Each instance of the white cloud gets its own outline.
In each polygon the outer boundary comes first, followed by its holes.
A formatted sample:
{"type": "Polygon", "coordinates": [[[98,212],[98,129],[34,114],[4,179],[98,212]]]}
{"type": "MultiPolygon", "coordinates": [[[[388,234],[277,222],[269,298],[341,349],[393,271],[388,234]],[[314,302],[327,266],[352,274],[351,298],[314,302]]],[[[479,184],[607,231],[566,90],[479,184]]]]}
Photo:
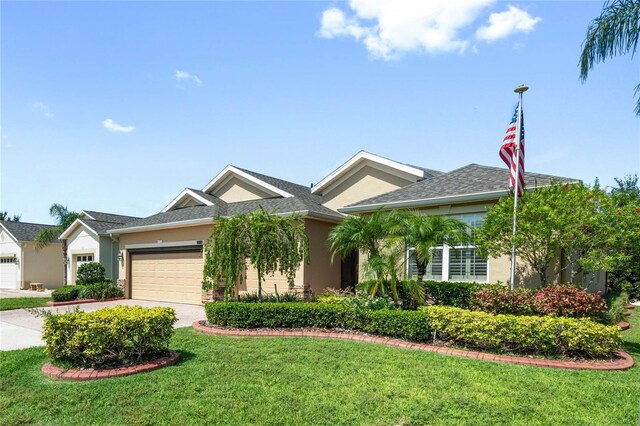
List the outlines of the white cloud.
{"type": "MultiPolygon", "coordinates": [[[[462,53],[469,47],[468,33],[473,34],[473,26],[496,0],[351,0],[348,4],[350,10],[346,11],[335,7],[330,7],[323,12],[318,36],[325,38],[350,37],[364,44],[372,57],[387,60],[396,59],[404,53],[411,52],[445,53],[449,52],[462,53]]],[[[528,24],[519,13],[515,17],[519,20],[514,31],[500,31],[501,37],[517,31],[529,32],[540,18],[531,18],[527,12],[514,8],[534,20],[533,24],[528,24]],[[524,30],[529,25],[530,29],[524,30]]],[[[506,13],[513,15],[510,8],[506,13]]],[[[490,33],[497,32],[493,28],[490,33]]]]}
{"type": "Polygon", "coordinates": [[[112,119],[108,118],[102,121],[102,126],[110,132],[129,133],[136,129],[135,128],[134,126],[123,126],[114,122],[112,119]]]}
{"type": "Polygon", "coordinates": [[[482,27],[478,29],[476,34],[479,39],[491,42],[499,39],[504,38],[516,33],[530,33],[541,20],[541,18],[532,16],[526,11],[514,6],[510,5],[507,10],[499,13],[492,13],[489,18],[488,25],[482,27]]]}
{"type": "Polygon", "coordinates": [[[179,82],[184,81],[182,80],[191,81],[198,85],[202,85],[203,83],[197,75],[191,74],[188,72],[180,70],[176,70],[174,76],[175,79],[179,82]]]}
{"type": "Polygon", "coordinates": [[[31,103],[31,108],[35,111],[42,113],[46,118],[50,119],[54,117],[54,115],[50,110],[48,106],[43,103],[39,101],[37,101],[31,103]]]}

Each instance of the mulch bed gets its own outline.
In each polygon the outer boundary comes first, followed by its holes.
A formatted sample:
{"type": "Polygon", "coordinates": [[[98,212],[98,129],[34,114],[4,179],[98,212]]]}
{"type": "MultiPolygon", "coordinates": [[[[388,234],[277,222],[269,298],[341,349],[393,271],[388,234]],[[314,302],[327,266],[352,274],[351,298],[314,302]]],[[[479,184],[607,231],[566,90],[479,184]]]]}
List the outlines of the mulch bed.
{"type": "Polygon", "coordinates": [[[196,331],[211,334],[236,337],[297,337],[330,338],[359,341],[439,353],[445,355],[449,355],[486,360],[541,367],[576,370],[625,370],[631,368],[634,364],[633,358],[627,353],[623,351],[616,351],[616,358],[598,361],[549,359],[495,354],[448,347],[411,342],[399,339],[383,337],[361,333],[332,330],[310,329],[239,329],[214,326],[205,321],[196,321],[192,325],[196,331]]]}
{"type": "Polygon", "coordinates": [[[47,305],[52,307],[61,306],[74,305],[88,303],[105,302],[119,300],[123,300],[125,297],[118,297],[114,298],[109,298],[101,300],[99,299],[76,299],[76,300],[56,302],[52,301],[46,302],[47,305]]]}
{"type": "Polygon", "coordinates": [[[68,380],[77,381],[95,380],[113,377],[118,377],[156,370],[163,367],[174,364],[181,358],[179,352],[170,351],[168,355],[154,360],[139,364],[123,367],[107,369],[95,369],[91,368],[83,369],[71,369],[65,370],[50,363],[43,364],[42,372],[49,377],[68,380]]]}

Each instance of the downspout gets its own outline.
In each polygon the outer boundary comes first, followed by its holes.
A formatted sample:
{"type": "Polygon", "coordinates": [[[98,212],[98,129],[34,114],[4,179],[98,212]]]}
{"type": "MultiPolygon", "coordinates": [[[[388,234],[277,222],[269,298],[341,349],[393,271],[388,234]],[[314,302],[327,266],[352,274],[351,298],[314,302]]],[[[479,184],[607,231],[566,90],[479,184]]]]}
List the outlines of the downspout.
{"type": "Polygon", "coordinates": [[[24,265],[25,249],[24,251],[25,243],[23,242],[21,243],[20,244],[20,251],[21,249],[20,258],[20,289],[23,289],[24,283],[24,265]]]}

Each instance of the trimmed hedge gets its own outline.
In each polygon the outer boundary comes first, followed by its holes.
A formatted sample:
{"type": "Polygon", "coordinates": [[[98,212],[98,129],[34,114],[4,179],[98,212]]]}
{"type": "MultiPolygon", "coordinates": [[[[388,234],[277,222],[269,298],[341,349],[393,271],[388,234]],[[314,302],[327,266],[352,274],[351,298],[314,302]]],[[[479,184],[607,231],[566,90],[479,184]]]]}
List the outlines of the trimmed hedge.
{"type": "Polygon", "coordinates": [[[622,342],[619,328],[603,325],[586,318],[570,318],[543,316],[496,315],[484,312],[471,311],[458,308],[431,306],[422,309],[426,314],[432,329],[436,334],[436,338],[485,349],[514,350],[519,352],[594,358],[610,356],[620,347],[622,342]]]}
{"type": "Polygon", "coordinates": [[[105,299],[124,296],[122,290],[110,281],[105,281],[105,282],[88,285],[84,286],[79,290],[78,294],[78,298],[83,298],[103,300],[105,299]]]}
{"type": "Polygon", "coordinates": [[[76,276],[76,283],[80,285],[87,285],[99,283],[103,282],[105,279],[105,267],[101,263],[97,262],[89,262],[81,264],[77,269],[76,276]]]}
{"type": "Polygon", "coordinates": [[[431,300],[436,305],[450,306],[467,309],[471,307],[472,298],[474,293],[484,288],[494,288],[500,285],[495,284],[484,284],[460,282],[450,282],[424,281],[425,295],[427,300],[431,300]]]}
{"type": "Polygon", "coordinates": [[[390,310],[360,310],[340,304],[296,303],[263,304],[211,302],[204,307],[210,324],[240,328],[328,328],[349,329],[421,342],[430,341],[434,338],[483,349],[552,355],[591,357],[604,357],[613,354],[621,345],[620,330],[616,327],[610,327],[598,324],[588,319],[576,319],[552,317],[533,317],[509,315],[497,315],[444,306],[425,306],[416,311],[390,310]]]}
{"type": "Polygon", "coordinates": [[[79,293],[83,286],[77,285],[68,285],[61,288],[55,290],[50,294],[54,302],[61,302],[74,300],[78,298],[79,293]]]}
{"type": "Polygon", "coordinates": [[[172,308],[161,307],[145,308],[138,306],[118,306],[110,308],[104,308],[90,313],[75,311],[62,314],[45,316],[43,330],[43,339],[46,343],[46,353],[55,360],[69,362],[75,367],[121,366],[136,363],[159,355],[167,351],[170,338],[173,334],[173,325],[177,320],[175,312],[172,308]]]}

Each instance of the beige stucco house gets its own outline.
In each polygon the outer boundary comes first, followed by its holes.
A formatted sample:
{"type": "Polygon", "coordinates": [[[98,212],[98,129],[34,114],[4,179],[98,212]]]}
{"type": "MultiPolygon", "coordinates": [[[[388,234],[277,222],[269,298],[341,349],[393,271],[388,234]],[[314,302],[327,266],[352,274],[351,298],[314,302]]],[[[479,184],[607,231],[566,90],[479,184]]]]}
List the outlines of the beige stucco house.
{"type": "MultiPolygon", "coordinates": [[[[360,152],[312,188],[229,165],[201,189],[187,188],[179,194],[158,214],[129,223],[122,227],[115,227],[107,232],[119,239],[120,259],[120,284],[124,287],[126,296],[131,298],[186,303],[200,303],[202,299],[203,246],[210,235],[215,218],[250,212],[260,207],[283,214],[296,212],[302,216],[310,242],[310,263],[301,265],[291,290],[301,293],[307,292],[318,293],[329,287],[352,286],[356,283],[358,272],[357,256],[332,263],[326,243],[330,229],[345,217],[338,209],[353,203],[431,178],[441,172],[404,164],[365,152],[360,152]]],[[[263,285],[264,290],[271,293],[290,290],[286,278],[277,274],[268,278],[263,285]]],[[[248,268],[238,290],[252,292],[257,290],[256,272],[248,268]]]]}
{"type": "Polygon", "coordinates": [[[9,221],[0,221],[0,288],[7,289],[28,289],[31,283],[40,283],[49,289],[57,288],[62,286],[64,273],[62,243],[58,239],[42,249],[36,249],[34,238],[42,231],[54,227],[49,225],[9,221]]]}
{"type": "Polygon", "coordinates": [[[99,262],[104,266],[106,277],[112,280],[115,284],[118,278],[119,269],[117,257],[119,253],[119,246],[117,238],[111,236],[107,231],[111,228],[124,225],[129,222],[139,219],[138,217],[127,216],[93,211],[83,210],[75,221],[61,234],[60,239],[66,241],[67,247],[67,259],[66,263],[68,284],[76,284],[76,273],[79,266],[88,262],[99,262]]]}
{"type": "MultiPolygon", "coordinates": [[[[186,188],[159,213],[106,231],[119,245],[119,283],[129,298],[197,304],[214,295],[202,293],[203,248],[216,218],[251,212],[261,207],[284,214],[296,212],[302,216],[310,242],[310,263],[301,265],[291,290],[301,293],[318,293],[327,287],[338,288],[353,287],[362,275],[362,266],[357,253],[332,263],[327,245],[329,230],[348,215],[369,213],[378,209],[405,208],[417,209],[426,214],[453,215],[474,227],[480,224],[487,209],[501,197],[507,196],[508,170],[472,164],[448,173],[401,163],[363,151],[358,153],[316,184],[309,187],[229,165],[201,189],[186,188]]],[[[439,247],[429,270],[428,279],[449,281],[506,282],[509,277],[509,258],[483,259],[471,247],[439,247]]],[[[287,291],[289,287],[286,277],[275,275],[268,278],[262,287],[266,292],[287,291]]],[[[526,179],[528,187],[547,184],[553,179],[572,181],[568,179],[528,172],[526,179]]],[[[256,272],[248,268],[238,289],[242,292],[257,291],[256,272]]],[[[536,282],[520,265],[520,279],[531,287],[536,282]]]]}

